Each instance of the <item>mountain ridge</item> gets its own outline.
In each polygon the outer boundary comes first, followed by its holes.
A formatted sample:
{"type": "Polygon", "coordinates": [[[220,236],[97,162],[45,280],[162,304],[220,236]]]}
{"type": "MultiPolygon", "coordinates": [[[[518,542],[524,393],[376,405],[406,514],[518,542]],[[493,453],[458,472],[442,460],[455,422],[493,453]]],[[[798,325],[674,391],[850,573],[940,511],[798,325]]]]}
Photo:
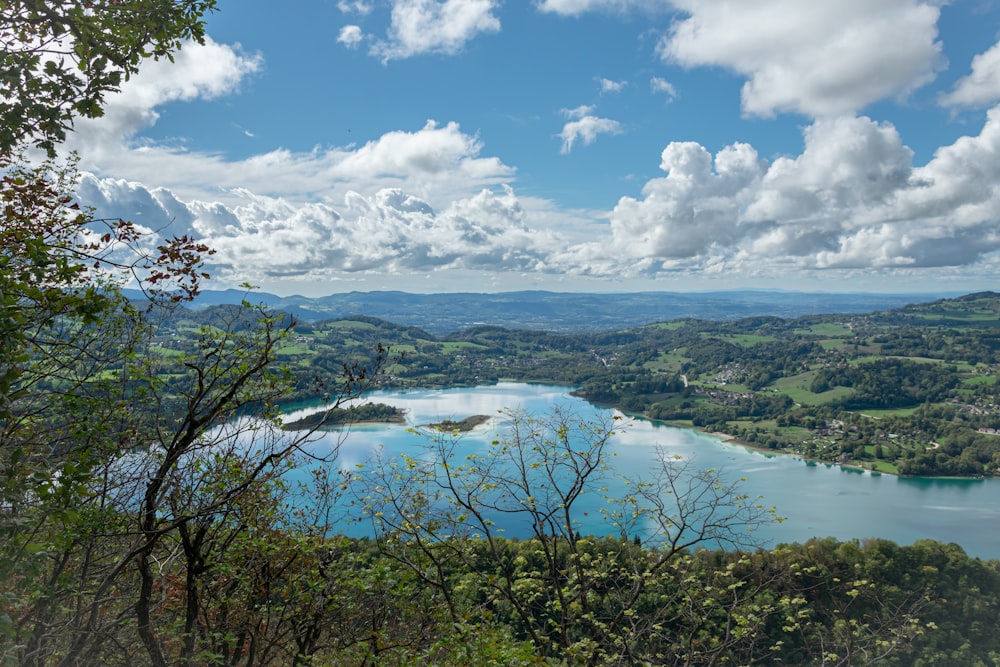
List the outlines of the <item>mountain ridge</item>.
{"type": "Polygon", "coordinates": [[[682,318],[729,320],[761,315],[788,317],[836,312],[863,313],[902,307],[911,304],[958,296],[964,292],[910,293],[869,293],[807,292],[776,290],[728,290],[693,292],[632,292],[612,293],[556,292],[542,290],[489,293],[462,292],[458,293],[423,294],[398,291],[345,292],[319,297],[281,296],[265,292],[231,289],[203,291],[191,306],[196,309],[246,300],[289,313],[307,322],[361,315],[372,316],[406,326],[415,326],[435,334],[451,333],[480,325],[559,332],[594,332],[625,328],[682,318]]]}

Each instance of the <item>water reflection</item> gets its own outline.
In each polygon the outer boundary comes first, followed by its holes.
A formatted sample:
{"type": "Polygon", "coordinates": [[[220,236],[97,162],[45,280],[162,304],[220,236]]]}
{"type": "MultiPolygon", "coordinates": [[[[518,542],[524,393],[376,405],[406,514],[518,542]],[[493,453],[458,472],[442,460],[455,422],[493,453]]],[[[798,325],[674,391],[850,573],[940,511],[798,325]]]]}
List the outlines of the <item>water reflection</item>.
{"type": "MultiPolygon", "coordinates": [[[[659,449],[693,462],[696,467],[717,469],[730,480],[746,476],[745,489],[752,496],[761,496],[766,504],[774,505],[785,522],[764,528],[760,533],[772,544],[829,536],[843,539],[883,537],[905,545],[925,537],[960,544],[972,555],[987,558],[1000,558],[1000,532],[996,528],[1000,513],[1000,485],[994,480],[938,479],[908,479],[748,449],[693,430],[676,428],[641,420],[628,420],[628,425],[613,438],[614,466],[625,478],[636,479],[649,472],[659,449]]],[[[375,393],[368,400],[387,403],[407,411],[407,426],[358,425],[347,431],[326,433],[312,446],[328,451],[339,445],[339,465],[346,470],[367,463],[380,450],[385,457],[419,453],[424,440],[407,429],[446,419],[458,420],[477,414],[494,416],[489,423],[463,436],[462,445],[471,451],[483,450],[502,428],[500,413],[507,408],[542,414],[556,404],[585,418],[609,413],[570,395],[567,387],[514,383],[484,387],[375,393]]],[[[597,512],[593,512],[584,530],[602,531],[597,512]]]]}

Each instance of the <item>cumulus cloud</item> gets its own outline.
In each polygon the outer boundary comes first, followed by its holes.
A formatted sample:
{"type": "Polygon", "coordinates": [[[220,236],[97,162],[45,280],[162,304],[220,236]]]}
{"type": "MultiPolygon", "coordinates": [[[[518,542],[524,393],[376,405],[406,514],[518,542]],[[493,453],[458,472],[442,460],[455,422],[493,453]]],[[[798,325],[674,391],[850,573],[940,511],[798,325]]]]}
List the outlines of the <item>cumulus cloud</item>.
{"type": "Polygon", "coordinates": [[[157,107],[170,102],[200,99],[212,99],[233,93],[248,76],[260,70],[264,62],[259,54],[246,54],[237,47],[217,43],[207,36],[204,45],[188,41],[174,56],[174,63],[167,60],[145,62],[139,74],[123,84],[119,93],[107,96],[104,117],[97,119],[80,118],[76,122],[76,132],[69,136],[69,145],[84,152],[99,151],[109,142],[117,142],[155,124],[158,118],[157,107]]]}
{"type": "Polygon", "coordinates": [[[570,153],[577,139],[581,140],[584,146],[592,144],[600,134],[620,134],[623,130],[621,124],[617,121],[592,115],[594,107],[590,105],[584,105],[571,109],[562,109],[563,114],[571,120],[566,123],[559,135],[562,140],[561,153],[566,154],[570,153]]]}
{"type": "MultiPolygon", "coordinates": [[[[239,160],[135,140],[140,130],[156,122],[158,107],[169,101],[216,97],[233,91],[262,67],[261,57],[210,41],[184,47],[173,66],[153,62],[108,101],[105,118],[81,121],[70,142],[87,160],[78,195],[104,215],[132,219],[157,234],[191,233],[219,250],[210,271],[231,282],[294,277],[321,280],[375,274],[415,275],[440,270],[548,276],[652,277],[686,273],[767,276],[791,272],[902,271],[984,266],[1000,256],[1000,107],[990,110],[981,132],[940,148],[929,162],[919,167],[894,126],[854,115],[820,113],[803,131],[803,152],[767,161],[749,144],[735,143],[713,153],[696,142],[670,142],[659,156],[662,175],[646,182],[639,196],[621,198],[611,212],[575,211],[517,195],[512,186],[516,170],[484,152],[482,141],[456,124],[431,121],[413,129],[388,132],[358,145],[322,147],[306,152],[276,150],[239,160]]],[[[562,110],[567,121],[560,135],[563,153],[624,129],[619,122],[598,116],[592,104],[562,110]]],[[[837,108],[821,84],[795,82],[799,65],[788,62],[771,83],[793,102],[771,105],[771,110],[837,108]]],[[[988,83],[960,83],[949,97],[951,104],[984,104],[988,83]]],[[[748,36],[736,33],[714,47],[732,68],[737,54],[750,53],[748,36]]],[[[833,76],[853,99],[866,99],[837,63],[833,76]]],[[[971,79],[991,71],[994,48],[973,61],[971,79]]],[[[773,63],[764,54],[746,68],[752,85],[773,63]]],[[[901,0],[886,0],[886,13],[923,6],[901,0]]],[[[668,96],[676,93],[668,81],[654,77],[650,88],[668,96]]],[[[904,91],[903,78],[889,62],[886,77],[904,91]]],[[[790,3],[787,12],[794,13],[811,3],[790,3]]],[[[685,22],[710,15],[692,10],[685,22]]],[[[706,21],[720,37],[718,22],[706,21]]],[[[783,36],[784,26],[768,28],[783,36]]]]}
{"type": "Polygon", "coordinates": [[[579,119],[589,115],[594,111],[596,105],[582,105],[572,108],[564,108],[560,111],[565,117],[573,119],[579,119]]]}
{"type": "Polygon", "coordinates": [[[363,33],[360,27],[356,25],[346,25],[341,28],[338,35],[337,42],[343,44],[348,48],[357,48],[363,39],[363,33]]]}
{"type": "Polygon", "coordinates": [[[660,167],[667,175],[647,182],[640,198],[622,197],[611,214],[611,239],[572,247],[560,260],[571,264],[571,257],[590,274],[608,274],[617,269],[628,275],[657,275],[676,270],[718,271],[747,276],[796,271],[936,269],[967,266],[986,261],[1000,246],[1000,109],[991,110],[982,132],[942,148],[924,167],[913,167],[913,155],[892,125],[849,116],[818,121],[805,129],[805,147],[801,155],[766,162],[749,145],[736,143],[712,155],[703,146],[692,142],[673,142],[663,150],[660,167]]]}
{"type": "Polygon", "coordinates": [[[943,61],[936,27],[940,3],[923,0],[840,0],[836,2],[802,2],[798,0],[764,0],[736,3],[721,0],[671,0],[687,17],[677,21],[658,47],[663,58],[687,67],[724,66],[749,78],[742,90],[742,107],[747,114],[766,116],[779,112],[796,112],[818,117],[852,113],[888,96],[905,95],[931,80],[943,61]]]}
{"type": "MultiPolygon", "coordinates": [[[[766,161],[747,143],[734,143],[713,154],[696,142],[672,142],[661,151],[662,176],[646,182],[639,197],[622,197],[603,225],[580,212],[553,211],[550,203],[522,199],[506,184],[443,200],[438,205],[403,187],[381,187],[370,192],[348,191],[338,199],[298,200],[236,187],[225,199],[185,198],[166,188],[150,189],[136,182],[85,175],[77,189],[81,199],[96,206],[99,215],[125,217],[165,234],[191,233],[219,250],[209,271],[228,282],[287,279],[335,280],[371,274],[420,275],[441,270],[514,275],[654,278],[691,272],[744,277],[786,275],[790,272],[837,275],[852,272],[969,269],[990,262],[1000,249],[1000,107],[991,110],[981,132],[941,148],[925,166],[912,166],[913,155],[893,126],[863,117],[844,116],[817,121],[805,129],[802,154],[766,161]]],[[[452,159],[409,148],[409,136],[390,135],[355,150],[343,170],[420,169],[429,174],[449,172],[452,159]]]]}
{"type": "Polygon", "coordinates": [[[942,96],[940,100],[942,105],[949,106],[980,107],[993,103],[1000,99],[1000,42],[985,52],[974,57],[971,73],[958,81],[951,92],[942,96]]]}
{"type": "Polygon", "coordinates": [[[624,89],[627,85],[627,81],[617,81],[605,78],[597,78],[601,88],[601,94],[617,93],[624,89]]]}
{"type": "Polygon", "coordinates": [[[492,13],[499,7],[496,0],[394,0],[387,39],[376,42],[371,51],[385,62],[430,53],[453,55],[460,52],[469,41],[482,33],[494,33],[500,30],[500,20],[492,13]]]}
{"type": "Polygon", "coordinates": [[[99,215],[130,217],[151,230],[169,224],[171,233],[192,233],[217,250],[209,267],[218,278],[233,283],[265,277],[304,276],[314,279],[373,271],[393,273],[450,269],[465,269],[489,271],[544,271],[546,255],[563,242],[554,234],[530,229],[525,223],[525,213],[512,189],[486,190],[453,202],[438,212],[425,201],[396,188],[382,189],[369,196],[350,191],[338,206],[319,202],[295,203],[283,198],[262,196],[240,189],[236,203],[227,206],[216,202],[182,201],[165,189],[149,190],[140,184],[84,174],[77,193],[95,206],[99,215]]]}
{"type": "Polygon", "coordinates": [[[115,174],[135,181],[159,184],[190,199],[221,197],[241,187],[260,194],[281,194],[289,199],[312,198],[339,198],[350,189],[368,193],[384,188],[400,187],[436,203],[453,201],[476,191],[511,181],[516,172],[495,157],[480,155],[482,144],[476,136],[463,132],[456,122],[440,125],[432,120],[416,131],[392,131],[358,146],[318,148],[306,153],[279,149],[231,162],[220,155],[190,151],[177,146],[134,142],[135,133],[157,120],[157,106],[173,100],[215,96],[237,88],[242,78],[252,74],[260,65],[260,58],[244,56],[234,49],[209,42],[202,48],[185,48],[178,54],[174,66],[165,70],[155,67],[145,69],[125,86],[120,94],[108,96],[105,117],[79,121],[66,146],[86,157],[82,167],[99,173],[105,165],[113,165],[115,174]]]}
{"type": "Polygon", "coordinates": [[[702,256],[714,247],[730,247],[752,231],[739,221],[739,211],[750,201],[755,185],[763,177],[760,161],[753,148],[745,144],[739,144],[726,148],[713,159],[705,148],[695,142],[673,142],[664,149],[661,156],[661,169],[668,173],[666,177],[648,182],[643,189],[643,199],[622,198],[612,213],[611,219],[613,242],[617,249],[637,259],[659,262],[702,256]]]}

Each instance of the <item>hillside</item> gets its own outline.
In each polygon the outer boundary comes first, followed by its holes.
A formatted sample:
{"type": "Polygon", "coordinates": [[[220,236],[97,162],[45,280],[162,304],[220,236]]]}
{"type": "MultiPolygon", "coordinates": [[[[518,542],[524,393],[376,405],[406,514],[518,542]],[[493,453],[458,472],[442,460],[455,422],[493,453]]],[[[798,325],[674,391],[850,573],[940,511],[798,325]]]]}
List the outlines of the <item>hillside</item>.
{"type": "MultiPolygon", "coordinates": [[[[390,357],[381,380],[383,387],[484,385],[504,378],[575,385],[582,397],[641,416],[727,434],[753,446],[892,473],[915,475],[993,476],[1000,467],[1000,412],[996,399],[1000,369],[1000,295],[986,292],[865,314],[843,313],[786,318],[763,316],[724,321],[681,319],[597,333],[554,333],[479,325],[456,334],[436,335],[419,328],[396,325],[370,316],[300,323],[279,355],[299,379],[294,400],[309,399],[318,375],[331,383],[347,365],[372,365],[377,345],[389,346],[390,357]]],[[[184,346],[181,323],[161,341],[164,346],[184,346]]],[[[186,315],[200,322],[212,321],[214,308],[186,315]]]]}
{"type": "Polygon", "coordinates": [[[282,297],[265,293],[228,290],[203,292],[194,304],[200,308],[226,304],[238,304],[245,298],[294,315],[302,320],[311,322],[363,315],[424,329],[439,336],[481,325],[571,333],[592,332],[638,326],[660,321],[688,318],[728,320],[761,315],[789,317],[836,312],[864,313],[898,307],[958,294],[887,294],[815,293],[769,290],[741,290],[708,292],[566,293],[531,291],[487,294],[479,293],[419,294],[400,292],[349,292],[314,298],[298,296],[282,297]]]}

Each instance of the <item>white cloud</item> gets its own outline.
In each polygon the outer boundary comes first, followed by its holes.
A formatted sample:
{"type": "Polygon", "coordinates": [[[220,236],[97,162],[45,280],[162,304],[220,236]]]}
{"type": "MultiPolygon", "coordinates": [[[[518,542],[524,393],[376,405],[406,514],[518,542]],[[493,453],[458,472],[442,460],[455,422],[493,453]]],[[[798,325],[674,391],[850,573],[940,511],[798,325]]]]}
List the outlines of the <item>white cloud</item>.
{"type": "Polygon", "coordinates": [[[617,93],[624,89],[627,85],[627,81],[616,81],[601,77],[597,79],[601,87],[601,94],[617,93]]]}
{"type": "Polygon", "coordinates": [[[797,272],[935,270],[978,265],[1000,249],[1000,107],[993,109],[979,137],[964,137],[939,151],[925,167],[912,166],[913,152],[904,145],[895,127],[860,117],[843,117],[818,121],[805,130],[805,150],[797,157],[779,158],[769,165],[747,144],[733,144],[713,156],[696,142],[675,142],[663,150],[661,166],[667,176],[647,182],[640,198],[623,197],[611,214],[611,238],[570,248],[559,261],[576,264],[587,274],[658,275],[673,271],[726,272],[733,275],[762,276],[797,272]]]}
{"type": "MultiPolygon", "coordinates": [[[[748,144],[736,143],[715,153],[694,142],[673,142],[661,151],[662,176],[646,183],[639,197],[622,197],[604,221],[599,212],[563,210],[552,202],[516,196],[511,184],[517,172],[496,157],[484,154],[483,142],[454,123],[429,122],[415,130],[389,132],[356,146],[320,147],[308,152],[277,150],[238,160],[134,139],[140,130],[156,122],[158,107],[169,101],[216,97],[233,91],[262,67],[261,58],[209,41],[203,46],[185,46],[174,65],[151,63],[117,95],[109,96],[105,118],[79,122],[71,141],[93,173],[81,180],[80,199],[98,207],[99,214],[126,217],[165,234],[192,233],[220,250],[210,270],[229,281],[296,278],[330,280],[369,275],[413,275],[440,270],[546,276],[659,277],[697,272],[701,275],[770,276],[797,271],[829,276],[844,272],[962,270],[969,274],[1000,256],[1000,106],[990,111],[981,132],[940,148],[925,166],[913,166],[913,154],[892,125],[853,115],[825,116],[805,127],[803,153],[766,161],[748,144]]],[[[567,121],[560,135],[564,152],[624,129],[617,121],[598,117],[592,104],[561,110],[567,121]]],[[[669,81],[654,79],[650,86],[670,95],[669,81]]]]}
{"type": "Polygon", "coordinates": [[[562,139],[561,153],[566,154],[570,153],[576,140],[580,139],[584,145],[591,145],[600,134],[621,134],[623,130],[621,124],[615,120],[588,115],[583,115],[576,120],[568,121],[558,136],[562,139]]]}
{"type": "Polygon", "coordinates": [[[453,55],[461,51],[466,43],[482,33],[494,33],[500,30],[500,21],[492,12],[499,7],[496,0],[393,0],[388,38],[375,44],[371,51],[385,62],[396,59],[403,59],[422,54],[433,53],[453,55]]]}
{"type": "MultiPolygon", "coordinates": [[[[712,154],[697,142],[671,142],[661,153],[663,176],[646,182],[640,197],[622,197],[604,225],[590,213],[554,209],[551,203],[520,198],[510,186],[500,185],[432,201],[405,187],[382,187],[366,192],[351,190],[323,200],[268,195],[248,188],[232,189],[222,198],[190,198],[164,188],[149,189],[139,183],[85,175],[78,190],[82,200],[96,206],[99,215],[126,217],[165,234],[191,233],[218,249],[209,271],[228,283],[287,280],[333,281],[372,275],[417,276],[446,269],[458,276],[482,271],[492,275],[585,276],[624,279],[658,278],[694,273],[745,279],[782,275],[834,275],[916,271],[945,273],[957,266],[968,276],[1000,251],[1000,107],[990,111],[982,132],[941,148],[925,166],[912,166],[913,155],[892,125],[850,116],[820,120],[806,128],[803,153],[767,162],[748,144],[736,143],[712,154]]],[[[451,126],[429,125],[417,133],[392,133],[325,163],[327,176],[336,179],[339,172],[421,172],[425,178],[453,175],[477,149],[474,140],[451,126]]],[[[295,166],[295,157],[273,161],[272,177],[295,166]]]]}
{"type": "Polygon", "coordinates": [[[541,0],[538,4],[538,9],[543,12],[569,16],[577,16],[590,11],[624,11],[634,8],[645,8],[656,5],[650,0],[541,0]]]}
{"type": "Polygon", "coordinates": [[[941,97],[941,104],[948,106],[959,106],[974,107],[985,106],[1000,100],[1000,42],[985,52],[975,56],[972,62],[972,70],[970,74],[964,77],[957,82],[952,92],[941,97]]]}
{"type": "Polygon", "coordinates": [[[367,272],[392,273],[463,269],[486,271],[539,271],[545,268],[544,260],[553,249],[566,243],[553,233],[530,230],[525,223],[525,213],[512,189],[486,190],[451,203],[438,212],[425,201],[394,188],[380,190],[369,197],[350,191],[339,206],[322,203],[294,203],[282,198],[268,197],[241,190],[234,205],[197,201],[183,202],[164,189],[150,190],[139,184],[85,174],[78,189],[79,196],[95,205],[99,215],[131,217],[150,229],[169,224],[171,233],[192,233],[218,251],[211,259],[210,269],[216,277],[230,284],[286,276],[307,277],[314,280],[367,272]]]}
{"type": "Polygon", "coordinates": [[[648,182],[643,190],[643,199],[622,198],[611,215],[613,246],[634,259],[655,261],[657,265],[674,260],[702,256],[714,247],[730,247],[751,231],[739,223],[739,211],[751,200],[754,185],[762,178],[762,166],[754,149],[746,144],[739,144],[726,148],[714,158],[699,144],[692,142],[675,142],[667,146],[662,153],[661,166],[668,176],[648,182]]]}
{"type": "Polygon", "coordinates": [[[591,114],[596,107],[593,105],[581,105],[574,108],[563,108],[560,112],[566,117],[572,119],[579,119],[591,114]]]}
{"type": "Polygon", "coordinates": [[[364,145],[358,149],[340,154],[336,164],[330,166],[329,174],[339,179],[377,178],[413,179],[433,179],[441,177],[452,177],[458,172],[471,179],[490,179],[513,176],[513,172],[495,158],[478,158],[482,146],[477,138],[463,133],[457,123],[449,123],[440,128],[435,121],[428,121],[419,132],[394,131],[364,145]]]}
{"type": "Polygon", "coordinates": [[[911,170],[912,152],[904,146],[895,128],[887,124],[878,124],[866,118],[842,117],[818,122],[805,129],[805,151],[796,158],[778,158],[770,167],[745,214],[746,219],[756,221],[808,221],[812,226],[849,225],[856,213],[881,205],[898,190],[907,186],[911,170]]]}
{"type": "Polygon", "coordinates": [[[668,81],[660,77],[652,77],[650,81],[650,88],[652,92],[666,95],[669,102],[676,98],[677,94],[675,86],[668,81]]]}
{"type": "Polygon", "coordinates": [[[348,14],[356,14],[364,16],[372,12],[373,7],[371,3],[360,0],[339,0],[337,4],[338,9],[343,13],[348,14]]]}
{"type": "Polygon", "coordinates": [[[363,33],[360,27],[356,25],[344,25],[341,29],[338,35],[337,42],[343,44],[348,48],[357,48],[363,39],[363,33]]]}
{"type": "Polygon", "coordinates": [[[779,112],[798,112],[814,117],[852,113],[888,96],[905,95],[931,80],[942,63],[941,44],[936,40],[939,3],[922,0],[839,0],[835,2],[803,2],[799,0],[760,0],[735,3],[724,0],[672,0],[672,4],[688,15],[676,23],[660,45],[661,57],[688,67],[721,65],[749,77],[742,91],[742,103],[745,113],[766,116],[779,112]]]}
{"type": "Polygon", "coordinates": [[[97,119],[80,118],[76,121],[75,130],[67,139],[67,146],[84,154],[97,157],[103,154],[111,144],[119,144],[142,130],[155,124],[158,118],[156,108],[170,102],[200,99],[212,99],[235,92],[244,79],[261,69],[263,61],[259,55],[242,53],[238,47],[219,44],[207,37],[204,44],[186,43],[174,56],[174,63],[167,60],[145,62],[139,74],[123,84],[119,93],[106,96],[105,115],[97,119]]]}
{"type": "Polygon", "coordinates": [[[226,198],[226,193],[241,188],[260,194],[281,195],[290,199],[338,199],[351,189],[368,194],[384,188],[402,188],[435,203],[447,203],[485,188],[509,182],[516,172],[495,157],[479,155],[483,146],[475,136],[464,133],[456,123],[438,124],[431,121],[417,131],[393,131],[359,146],[319,148],[299,153],[278,149],[232,162],[217,154],[195,152],[164,144],[136,143],[133,136],[141,129],[156,122],[158,105],[172,100],[214,96],[237,88],[241,79],[260,67],[259,59],[242,56],[235,50],[209,42],[204,48],[183,48],[170,68],[149,67],[127,83],[120,94],[108,97],[105,117],[80,121],[66,146],[86,157],[82,168],[145,183],[157,183],[188,199],[226,198]]]}

